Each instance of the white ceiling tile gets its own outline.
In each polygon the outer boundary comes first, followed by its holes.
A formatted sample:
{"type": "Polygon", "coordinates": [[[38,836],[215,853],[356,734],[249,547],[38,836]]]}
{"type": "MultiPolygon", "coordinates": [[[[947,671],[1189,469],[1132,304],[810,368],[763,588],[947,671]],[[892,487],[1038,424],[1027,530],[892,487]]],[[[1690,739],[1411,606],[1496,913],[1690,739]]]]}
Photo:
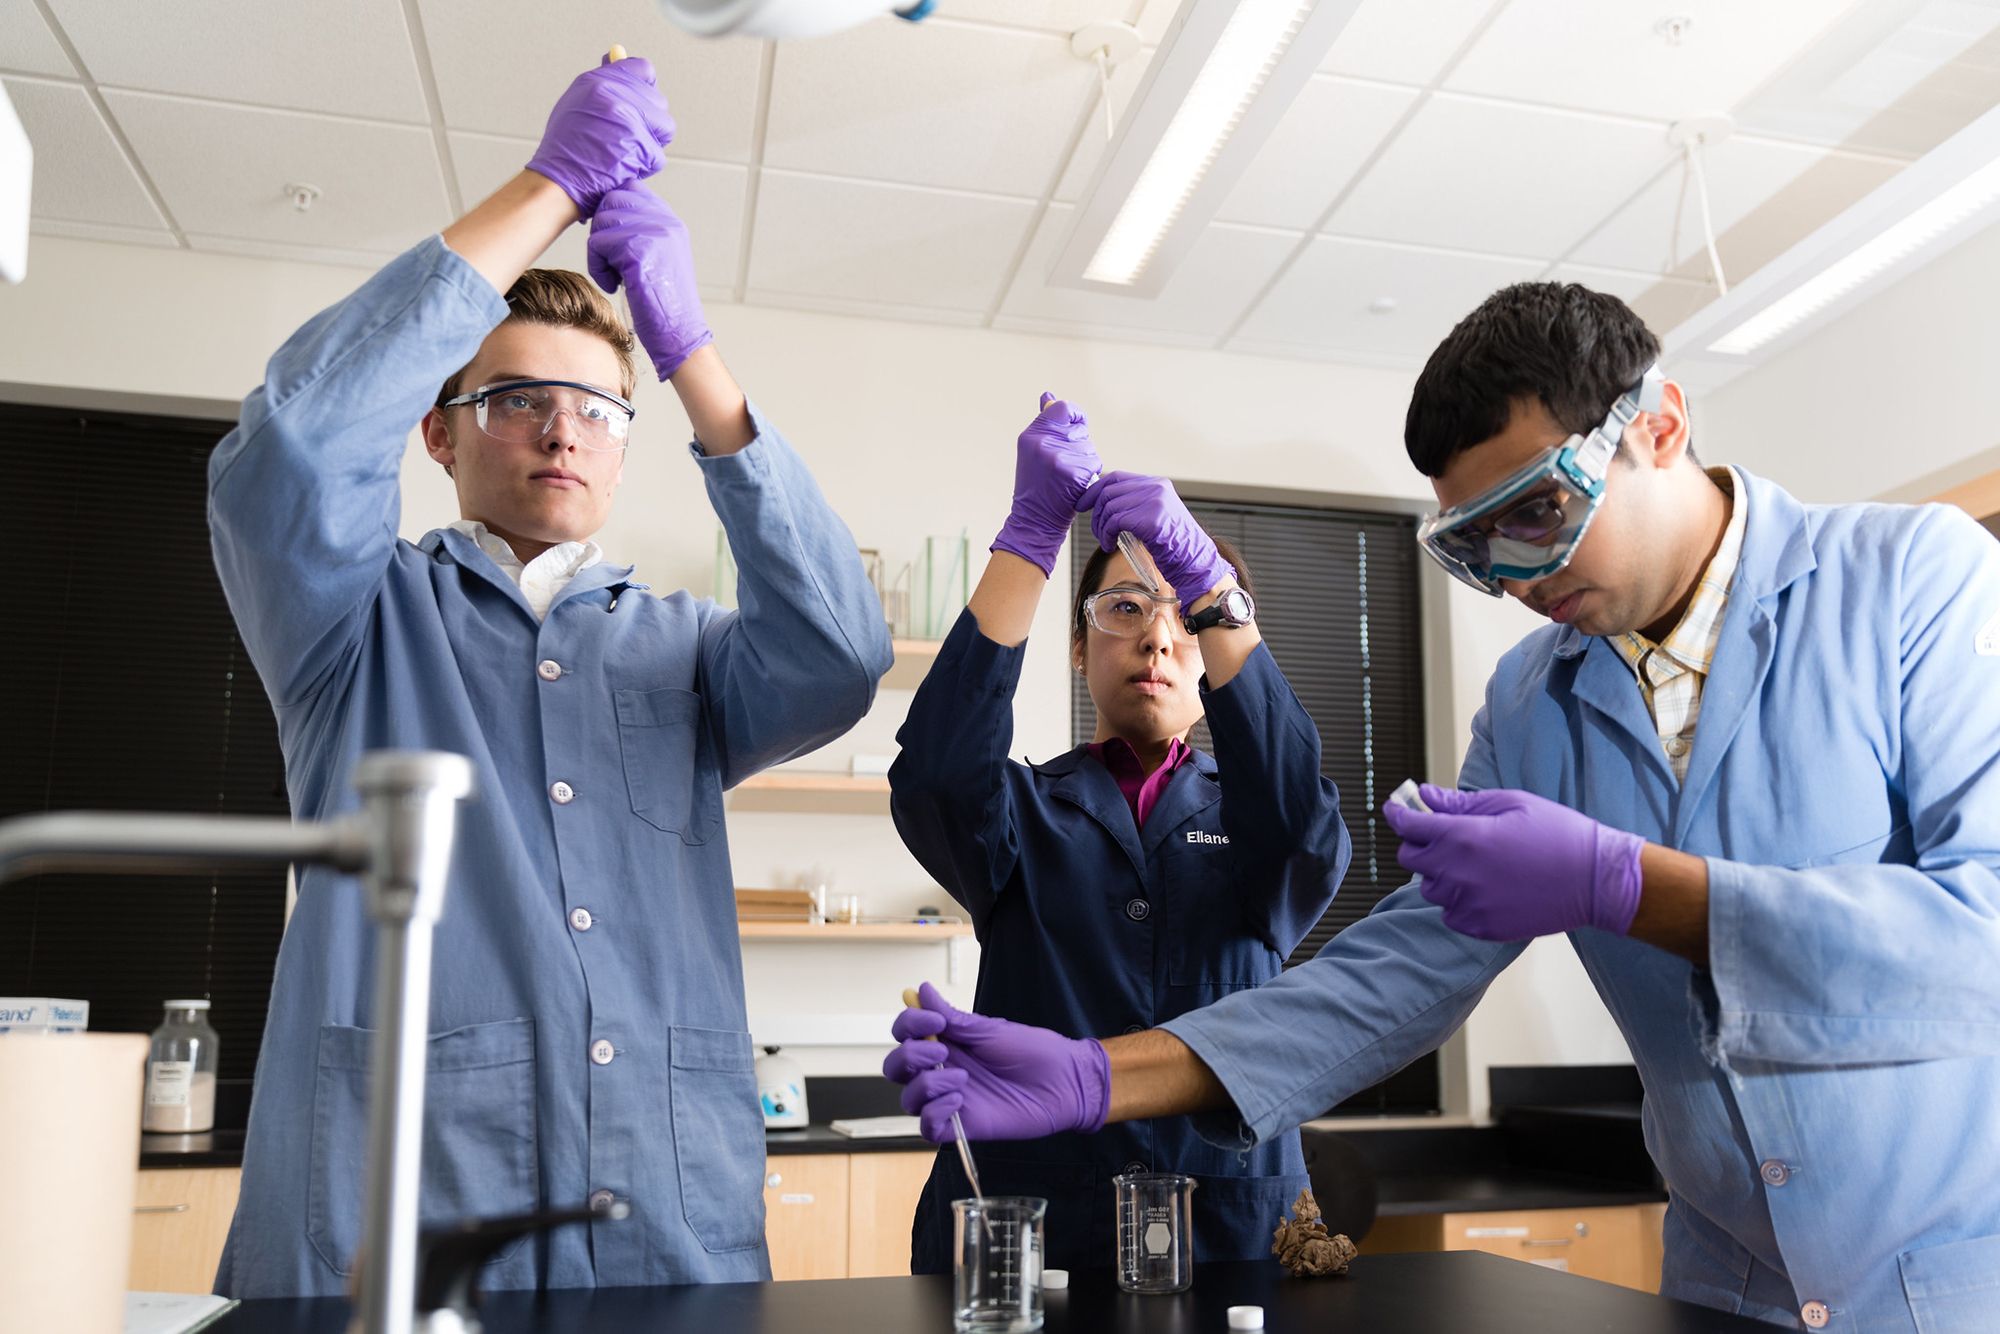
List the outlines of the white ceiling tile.
{"type": "MultiPolygon", "coordinates": [[[[1800,237],[1896,173],[1897,163],[1827,154],[1821,149],[1738,138],[1704,149],[1702,159],[1720,249],[1727,273],[1732,250],[1730,233],[1768,205],[1798,225],[1800,237]]],[[[1667,274],[1704,252],[1705,244],[1697,186],[1683,165],[1673,165],[1573,253],[1578,262],[1667,274]],[[1679,212],[1678,245],[1673,244],[1679,212]]]]}
{"type": "Polygon", "coordinates": [[[1085,289],[1051,285],[1046,277],[1074,220],[1074,209],[1054,204],[1048,210],[995,322],[1011,328],[1030,320],[1040,327],[1063,327],[1075,333],[1144,331],[1210,338],[1220,335],[1238,318],[1298,243],[1299,234],[1212,224],[1195,243],[1159,297],[1150,300],[1085,289]]]}
{"type": "Polygon", "coordinates": [[[303,0],[175,0],[170,4],[127,4],[90,0],[50,0],[50,7],[94,79],[104,85],[408,122],[427,121],[428,112],[402,7],[396,0],[344,0],[334,5],[303,0]]]}
{"type": "Polygon", "coordinates": [[[32,233],[48,236],[131,244],[162,248],[179,248],[180,242],[172,232],[163,228],[142,228],[53,219],[36,219],[30,229],[32,233]]]}
{"type": "Polygon", "coordinates": [[[262,240],[191,233],[188,237],[189,247],[199,251],[328,264],[372,270],[380,268],[395,252],[377,249],[365,250],[275,242],[262,240]]]}
{"type": "Polygon", "coordinates": [[[125,227],[162,228],[167,225],[83,87],[13,78],[4,81],[8,96],[19,116],[35,155],[31,194],[31,214],[36,220],[53,219],[125,227]]]}
{"type": "Polygon", "coordinates": [[[1420,85],[1431,83],[1488,12],[1505,0],[1362,0],[1321,66],[1324,71],[1364,78],[1420,85]]]}
{"type": "Polygon", "coordinates": [[[1652,0],[1600,0],[1586,5],[1570,0],[1512,0],[1445,81],[1448,89],[1605,112],[1670,120],[1731,109],[1774,76],[1854,4],[1854,0],[1679,0],[1668,6],[1652,0]],[[1693,23],[1676,46],[1654,30],[1656,24],[1668,14],[1689,17],[1693,23]]]}
{"type": "Polygon", "coordinates": [[[1301,229],[1314,227],[1323,213],[1416,100],[1417,91],[1317,76],[1306,85],[1233,189],[1217,215],[1220,220],[1301,229]]]}
{"type": "Polygon", "coordinates": [[[1036,207],[1029,202],[860,182],[799,176],[766,168],[761,177],[748,277],[749,290],[763,297],[792,294],[981,313],[992,303],[1036,207]]]}
{"type": "Polygon", "coordinates": [[[16,72],[74,77],[77,72],[34,5],[28,0],[0,0],[0,69],[16,72]]]}
{"type": "Polygon", "coordinates": [[[576,74],[596,65],[611,42],[622,42],[634,56],[650,59],[677,125],[673,151],[687,156],[735,162],[751,159],[763,42],[698,38],[665,24],[652,0],[591,0],[586,20],[564,15],[556,22],[544,0],[418,0],[445,122],[455,129],[539,139],[552,106],[576,74]]]}
{"type": "Polygon", "coordinates": [[[1367,364],[1420,365],[1456,323],[1501,286],[1536,278],[1539,267],[1530,263],[1361,242],[1321,236],[1290,267],[1231,342],[1229,350],[1271,353],[1310,351],[1367,364]],[[1396,303],[1389,313],[1376,313],[1370,306],[1383,297],[1396,303]]]}
{"type": "Polygon", "coordinates": [[[147,94],[111,91],[106,101],[177,221],[187,233],[371,252],[397,253],[451,221],[432,134],[427,128],[358,122],[302,113],[232,106],[147,94]],[[283,189],[294,182],[315,185],[323,193],[307,212],[297,211],[283,189]]]}
{"type": "Polygon", "coordinates": [[[1180,0],[1145,0],[1140,15],[1134,22],[1141,35],[1142,42],[1148,45],[1158,44],[1180,9],[1180,0]]]}
{"type": "Polygon", "coordinates": [[[1633,194],[1671,153],[1660,127],[1434,94],[1429,98],[1332,216],[1326,230],[1335,234],[1553,260],[1633,194]]]}
{"type": "MultiPolygon", "coordinates": [[[[646,183],[672,206],[689,230],[699,281],[706,287],[726,291],[734,288],[740,259],[743,210],[749,169],[742,166],[670,158],[664,170],[646,183]]],[[[535,141],[451,132],[449,142],[464,197],[468,207],[489,194],[519,171],[535,147],[535,141]]],[[[571,227],[543,259],[544,264],[585,270],[586,227],[571,227]]]]}
{"type": "Polygon", "coordinates": [[[1707,290],[1703,284],[1664,280],[1658,274],[1600,267],[1576,263],[1567,263],[1557,266],[1546,275],[1548,281],[1560,283],[1576,283],[1595,291],[1614,296],[1629,303],[1664,282],[1673,286],[1691,288],[1697,293],[1707,290]]]}
{"type": "Polygon", "coordinates": [[[983,315],[969,310],[947,310],[935,307],[872,301],[863,299],[799,294],[764,295],[751,291],[744,304],[749,305],[967,327],[979,327],[983,322],[983,315]]]}
{"type": "Polygon", "coordinates": [[[1039,198],[1049,185],[1098,81],[1095,68],[1070,54],[1067,39],[1048,34],[970,26],[909,24],[889,18],[836,35],[781,47],[776,59],[764,161],[783,168],[1039,198]]]}
{"type": "MultiPolygon", "coordinates": [[[[1094,99],[1088,122],[1052,197],[1063,202],[1074,202],[1090,184],[1109,146],[1102,95],[1094,99]]],[[[1148,46],[1110,71],[1109,81],[1113,131],[1122,124],[1132,98],[1157,52],[1148,46]]]]}
{"type": "Polygon", "coordinates": [[[1066,35],[1089,24],[1126,22],[1139,5],[1133,0],[946,0],[938,6],[937,17],[945,19],[969,19],[1039,28],[1066,35]]]}

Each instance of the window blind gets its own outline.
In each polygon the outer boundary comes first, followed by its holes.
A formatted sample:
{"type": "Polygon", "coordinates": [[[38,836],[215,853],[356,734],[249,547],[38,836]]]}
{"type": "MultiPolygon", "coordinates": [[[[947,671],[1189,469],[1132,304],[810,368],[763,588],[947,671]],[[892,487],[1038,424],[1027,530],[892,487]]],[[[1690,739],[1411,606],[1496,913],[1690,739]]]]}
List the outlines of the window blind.
{"type": "MultiPolygon", "coordinates": [[[[13,544],[9,649],[0,662],[8,706],[0,715],[0,817],[72,809],[286,815],[288,803],[272,711],[239,640],[213,569],[206,516],[206,458],[232,422],[10,404],[0,416],[0,445],[17,464],[0,494],[0,519],[13,544]]],[[[250,1078],[260,1041],[284,912],[285,870],[222,865],[207,873],[161,876],[92,873],[41,876],[0,887],[0,994],[87,999],[92,1030],[147,1032],[159,1024],[164,999],[210,998],[224,1084],[250,1078]]]]}

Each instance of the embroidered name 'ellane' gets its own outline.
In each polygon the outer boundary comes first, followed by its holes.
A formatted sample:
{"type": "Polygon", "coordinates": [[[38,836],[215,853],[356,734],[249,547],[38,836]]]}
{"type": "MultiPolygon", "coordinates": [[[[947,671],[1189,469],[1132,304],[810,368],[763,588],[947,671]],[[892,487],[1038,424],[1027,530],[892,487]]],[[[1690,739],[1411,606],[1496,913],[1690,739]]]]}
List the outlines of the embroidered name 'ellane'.
{"type": "Polygon", "coordinates": [[[1230,841],[1228,835],[1220,835],[1204,831],[1195,830],[1186,832],[1186,842],[1190,844],[1214,844],[1227,845],[1230,841]]]}

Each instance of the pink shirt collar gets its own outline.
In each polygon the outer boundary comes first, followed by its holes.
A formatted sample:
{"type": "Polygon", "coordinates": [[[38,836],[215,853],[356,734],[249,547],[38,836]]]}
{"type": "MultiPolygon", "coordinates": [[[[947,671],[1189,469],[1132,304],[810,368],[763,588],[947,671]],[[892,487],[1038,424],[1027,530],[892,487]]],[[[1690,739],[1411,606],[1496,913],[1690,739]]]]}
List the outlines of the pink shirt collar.
{"type": "Polygon", "coordinates": [[[1166,760],[1148,776],[1132,746],[1122,738],[1114,737],[1105,742],[1090,742],[1085,748],[1114,776],[1141,829],[1176,770],[1192,756],[1193,750],[1177,737],[1170,742],[1166,760]]]}

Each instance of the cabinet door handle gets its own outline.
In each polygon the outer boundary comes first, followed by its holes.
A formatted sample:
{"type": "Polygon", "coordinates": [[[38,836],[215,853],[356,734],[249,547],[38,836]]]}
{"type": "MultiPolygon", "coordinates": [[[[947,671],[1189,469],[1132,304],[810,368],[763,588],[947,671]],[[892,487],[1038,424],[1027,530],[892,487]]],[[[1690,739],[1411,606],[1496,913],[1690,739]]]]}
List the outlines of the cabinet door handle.
{"type": "Polygon", "coordinates": [[[187,1202],[168,1205],[143,1205],[134,1207],[134,1214],[159,1214],[187,1212],[191,1207],[187,1202]]]}
{"type": "Polygon", "coordinates": [[[1567,1246],[1573,1243],[1571,1238],[1555,1238],[1553,1239],[1523,1239],[1520,1244],[1524,1247],[1534,1247],[1567,1246]]]}

